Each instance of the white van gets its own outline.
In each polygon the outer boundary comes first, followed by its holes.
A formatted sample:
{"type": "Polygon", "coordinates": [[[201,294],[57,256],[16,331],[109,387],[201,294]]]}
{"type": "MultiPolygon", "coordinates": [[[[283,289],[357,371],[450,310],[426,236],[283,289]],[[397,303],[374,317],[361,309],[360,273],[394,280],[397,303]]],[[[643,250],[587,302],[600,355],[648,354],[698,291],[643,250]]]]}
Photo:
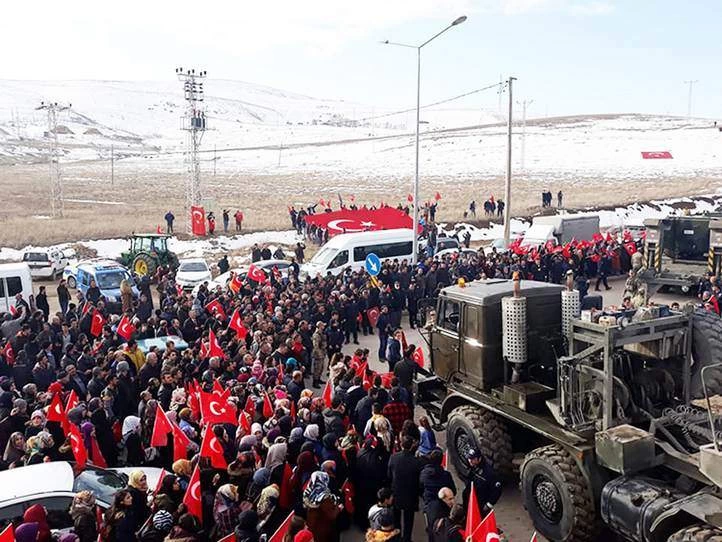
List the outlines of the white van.
{"type": "Polygon", "coordinates": [[[74,256],[74,251],[70,249],[66,251],[57,249],[37,249],[26,251],[23,255],[23,262],[27,263],[30,268],[33,277],[54,279],[62,274],[65,268],[69,265],[70,257],[74,256]]]}
{"type": "Polygon", "coordinates": [[[363,268],[366,256],[371,253],[376,254],[382,261],[396,259],[401,260],[405,259],[411,261],[413,253],[413,231],[409,229],[393,229],[387,230],[341,234],[333,237],[324,245],[302,269],[302,277],[331,274],[338,275],[349,267],[355,270],[363,268]]]}
{"type": "Polygon", "coordinates": [[[5,312],[9,311],[9,307],[15,305],[15,294],[22,293],[24,301],[29,302],[30,296],[33,295],[33,287],[30,269],[27,263],[10,263],[6,264],[0,264],[0,312],[5,312]]]}

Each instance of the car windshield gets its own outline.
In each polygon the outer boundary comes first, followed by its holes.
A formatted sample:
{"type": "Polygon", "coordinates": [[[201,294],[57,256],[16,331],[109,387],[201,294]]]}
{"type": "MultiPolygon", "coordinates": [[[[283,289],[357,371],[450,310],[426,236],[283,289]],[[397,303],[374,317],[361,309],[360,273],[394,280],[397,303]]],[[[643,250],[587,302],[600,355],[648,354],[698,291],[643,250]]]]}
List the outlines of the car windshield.
{"type": "Polygon", "coordinates": [[[48,255],[45,253],[25,253],[23,256],[23,261],[48,261],[48,255]]]}
{"type": "Polygon", "coordinates": [[[101,289],[118,289],[122,280],[129,279],[129,275],[124,270],[116,270],[112,271],[108,271],[99,273],[96,273],[96,280],[97,286],[101,289]]]}
{"type": "Polygon", "coordinates": [[[179,271],[184,272],[204,272],[208,271],[207,265],[203,262],[184,262],[179,266],[179,271]]]}
{"type": "Polygon", "coordinates": [[[338,249],[325,247],[315,254],[310,263],[321,266],[324,266],[331,262],[338,252],[338,249]]]}
{"type": "Polygon", "coordinates": [[[97,499],[106,503],[112,504],[114,495],[127,485],[127,478],[123,475],[110,471],[86,467],[86,469],[79,473],[74,482],[74,491],[88,490],[94,493],[97,499]]]}

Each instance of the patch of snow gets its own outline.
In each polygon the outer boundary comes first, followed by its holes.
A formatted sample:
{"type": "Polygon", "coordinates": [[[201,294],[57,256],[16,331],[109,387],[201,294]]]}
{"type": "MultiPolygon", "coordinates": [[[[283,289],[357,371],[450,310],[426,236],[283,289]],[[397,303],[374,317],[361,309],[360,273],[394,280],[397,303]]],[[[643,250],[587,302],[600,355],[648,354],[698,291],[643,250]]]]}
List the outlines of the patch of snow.
{"type": "Polygon", "coordinates": [[[127,205],[126,203],[122,202],[102,200],[75,199],[66,198],[63,200],[67,202],[78,203],[96,204],[105,205],[127,205]]]}

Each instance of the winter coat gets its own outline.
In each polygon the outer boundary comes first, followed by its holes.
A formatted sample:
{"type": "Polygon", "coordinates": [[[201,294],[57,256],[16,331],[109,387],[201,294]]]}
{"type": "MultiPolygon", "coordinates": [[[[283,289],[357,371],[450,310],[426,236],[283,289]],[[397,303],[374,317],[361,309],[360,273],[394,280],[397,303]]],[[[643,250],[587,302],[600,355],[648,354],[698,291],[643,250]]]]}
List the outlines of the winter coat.
{"type": "Polygon", "coordinates": [[[306,521],[307,527],[313,534],[314,538],[314,542],[334,542],[336,539],[336,517],[340,514],[340,509],[333,498],[329,497],[321,502],[320,506],[308,508],[306,521]]]}
{"type": "Polygon", "coordinates": [[[419,478],[419,484],[421,488],[421,495],[424,506],[424,512],[434,501],[438,500],[438,493],[441,488],[447,487],[456,493],[456,488],[451,473],[440,466],[430,464],[426,464],[422,469],[419,478]]]}
{"type": "Polygon", "coordinates": [[[345,434],[345,430],[343,421],[343,417],[340,412],[327,408],[323,412],[325,431],[326,434],[333,433],[337,439],[342,438],[345,434]]]}
{"type": "Polygon", "coordinates": [[[391,480],[391,489],[394,496],[394,508],[404,510],[418,510],[419,488],[419,477],[422,465],[421,460],[411,451],[402,451],[392,455],[389,461],[388,468],[388,475],[391,480]]]}

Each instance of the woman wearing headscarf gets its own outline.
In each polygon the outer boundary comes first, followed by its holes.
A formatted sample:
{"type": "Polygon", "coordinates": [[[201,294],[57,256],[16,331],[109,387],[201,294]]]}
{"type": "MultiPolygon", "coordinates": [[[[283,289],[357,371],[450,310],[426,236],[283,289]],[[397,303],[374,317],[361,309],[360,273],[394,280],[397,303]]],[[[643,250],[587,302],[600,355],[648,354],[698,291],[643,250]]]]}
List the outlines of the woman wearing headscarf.
{"type": "Polygon", "coordinates": [[[25,438],[21,432],[13,432],[7,442],[3,456],[3,460],[9,469],[17,466],[21,466],[25,457],[26,449],[26,443],[25,438]]]}
{"type": "Polygon", "coordinates": [[[47,522],[47,513],[44,507],[38,503],[28,508],[23,515],[23,523],[34,523],[38,525],[37,540],[39,542],[50,542],[51,538],[51,533],[50,528],[47,522]]]}
{"type": "Polygon", "coordinates": [[[196,518],[190,514],[186,514],[181,515],[178,521],[178,525],[174,526],[165,540],[165,542],[195,542],[200,540],[199,533],[201,529],[201,526],[196,518]]]}
{"type": "Polygon", "coordinates": [[[74,524],[74,532],[78,537],[80,542],[96,542],[98,536],[96,520],[96,502],[93,493],[87,490],[83,490],[76,494],[70,509],[70,514],[74,524]]]}
{"type": "Polygon", "coordinates": [[[231,484],[224,484],[218,488],[215,497],[213,506],[214,534],[216,538],[222,538],[235,531],[240,511],[238,488],[231,484]]]}
{"type": "Polygon", "coordinates": [[[164,495],[169,498],[175,507],[176,508],[182,503],[184,495],[184,491],[182,490],[180,482],[177,476],[172,474],[166,474],[163,478],[159,489],[157,493],[160,495],[164,495]]]}
{"type": "Polygon", "coordinates": [[[120,449],[119,460],[122,464],[129,466],[138,466],[143,464],[145,458],[141,438],[141,420],[136,416],[128,416],[123,420],[122,433],[122,438],[119,444],[120,449]]]}
{"type": "Polygon", "coordinates": [[[147,503],[148,493],[147,475],[142,470],[135,470],[130,473],[127,490],[131,494],[132,500],[132,509],[135,520],[139,526],[143,524],[151,513],[147,503]]]}
{"type": "Polygon", "coordinates": [[[229,477],[229,481],[238,487],[239,495],[245,495],[255,469],[255,459],[253,453],[249,452],[239,452],[237,459],[229,464],[227,469],[227,473],[229,477]]]}
{"type": "Polygon", "coordinates": [[[286,518],[288,514],[286,510],[283,510],[279,504],[280,492],[280,487],[276,484],[271,484],[264,489],[261,493],[256,509],[260,520],[259,527],[261,534],[266,534],[269,538],[275,533],[286,518]]]}
{"type": "Polygon", "coordinates": [[[265,467],[272,471],[276,466],[284,464],[287,452],[287,445],[283,437],[277,437],[282,440],[277,442],[271,445],[266,456],[265,467]]]}
{"type": "Polygon", "coordinates": [[[296,427],[291,430],[287,446],[286,460],[293,465],[295,465],[297,458],[300,453],[301,446],[304,442],[303,432],[303,428],[299,427],[296,427]]]}
{"type": "Polygon", "coordinates": [[[271,483],[271,471],[266,468],[260,468],[254,472],[251,483],[248,486],[246,493],[246,499],[254,504],[260,496],[261,492],[271,483]]]}
{"type": "Polygon", "coordinates": [[[192,465],[190,461],[186,459],[179,459],[172,464],[172,471],[177,477],[183,491],[186,490],[192,474],[192,465]]]}
{"type": "Polygon", "coordinates": [[[32,412],[32,413],[25,432],[25,437],[26,439],[36,435],[40,432],[44,430],[46,419],[44,412],[41,410],[36,410],[32,412]]]}
{"type": "Polygon", "coordinates": [[[235,530],[235,534],[236,542],[258,542],[260,538],[257,528],[259,518],[257,513],[252,510],[248,510],[241,513],[238,519],[238,524],[235,530]]]}
{"type": "Polygon", "coordinates": [[[28,439],[26,445],[28,452],[26,460],[26,465],[38,464],[44,462],[46,457],[50,457],[54,443],[53,437],[48,432],[42,431],[35,436],[28,439]]]}
{"type": "Polygon", "coordinates": [[[323,447],[320,439],[320,435],[319,426],[316,424],[311,424],[306,427],[304,434],[304,438],[314,446],[313,450],[314,454],[317,458],[321,457],[323,447]]]}
{"type": "Polygon", "coordinates": [[[343,507],[339,504],[329,488],[330,478],[325,472],[317,471],[311,475],[309,486],[303,491],[303,504],[307,511],[307,527],[313,533],[315,542],[334,542],[339,538],[336,529],[336,519],[343,507]]]}
{"type": "Polygon", "coordinates": [[[96,397],[91,399],[88,403],[88,410],[90,413],[90,422],[94,425],[96,438],[101,452],[108,466],[114,468],[117,464],[117,457],[118,453],[110,421],[100,399],[96,397]]]}

